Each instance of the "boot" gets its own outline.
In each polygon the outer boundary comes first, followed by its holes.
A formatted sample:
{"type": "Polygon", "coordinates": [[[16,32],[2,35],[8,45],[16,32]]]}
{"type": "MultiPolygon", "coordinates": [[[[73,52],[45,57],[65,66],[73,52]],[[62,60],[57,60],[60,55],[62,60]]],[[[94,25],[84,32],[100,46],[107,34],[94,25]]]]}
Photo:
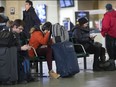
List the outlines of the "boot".
{"type": "Polygon", "coordinates": [[[114,59],[110,59],[106,62],[110,63],[109,66],[108,65],[105,69],[105,71],[112,71],[116,70],[115,61],[114,59]]]}
{"type": "Polygon", "coordinates": [[[56,73],[52,70],[49,72],[49,76],[52,78],[58,79],[60,76],[60,75],[56,73]]]}
{"type": "Polygon", "coordinates": [[[93,65],[93,71],[103,71],[103,69],[99,67],[94,66],[96,67],[94,67],[93,65]]]}
{"type": "Polygon", "coordinates": [[[101,62],[97,61],[94,61],[93,66],[93,71],[104,71],[102,70],[104,69],[100,68],[99,63],[101,62]]]}
{"type": "Polygon", "coordinates": [[[104,55],[100,57],[100,59],[102,63],[105,63],[106,59],[106,56],[104,55]]]}
{"type": "Polygon", "coordinates": [[[100,61],[99,65],[102,69],[103,68],[109,65],[110,64],[106,62],[106,56],[104,55],[100,57],[100,61]]]}

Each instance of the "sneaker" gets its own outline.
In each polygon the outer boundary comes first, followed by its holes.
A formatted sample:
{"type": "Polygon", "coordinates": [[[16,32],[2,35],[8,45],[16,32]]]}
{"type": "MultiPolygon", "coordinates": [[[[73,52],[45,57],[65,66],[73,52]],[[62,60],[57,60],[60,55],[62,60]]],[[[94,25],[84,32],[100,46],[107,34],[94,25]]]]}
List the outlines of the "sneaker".
{"type": "Polygon", "coordinates": [[[50,77],[57,79],[61,76],[60,75],[56,73],[52,70],[49,72],[50,77]]]}

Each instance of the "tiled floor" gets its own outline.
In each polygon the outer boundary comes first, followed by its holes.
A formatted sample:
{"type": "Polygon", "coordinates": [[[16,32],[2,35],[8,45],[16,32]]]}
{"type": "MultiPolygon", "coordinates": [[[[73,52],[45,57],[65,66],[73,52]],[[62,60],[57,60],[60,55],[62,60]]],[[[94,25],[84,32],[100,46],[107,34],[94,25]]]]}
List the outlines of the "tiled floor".
{"type": "MultiPolygon", "coordinates": [[[[68,78],[50,79],[49,77],[47,77],[41,78],[38,82],[34,82],[26,84],[21,84],[9,86],[6,86],[0,85],[0,87],[116,87],[116,71],[110,71],[94,72],[92,70],[92,60],[93,56],[92,55],[87,59],[88,69],[89,70],[84,71],[83,69],[82,71],[83,67],[83,63],[82,59],[79,59],[79,65],[81,69],[81,70],[80,73],[76,74],[74,77],[68,78]]],[[[44,71],[45,75],[49,75],[46,73],[48,72],[46,68],[47,68],[46,64],[44,64],[44,68],[45,66],[44,71]]],[[[55,66],[54,69],[55,71],[55,66]]]]}

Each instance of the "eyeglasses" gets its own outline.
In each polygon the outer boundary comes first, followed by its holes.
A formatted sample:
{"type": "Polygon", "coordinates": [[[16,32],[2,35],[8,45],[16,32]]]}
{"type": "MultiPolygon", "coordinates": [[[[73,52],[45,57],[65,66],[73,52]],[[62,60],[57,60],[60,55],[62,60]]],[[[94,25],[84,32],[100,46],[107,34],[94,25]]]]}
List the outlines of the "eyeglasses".
{"type": "Polygon", "coordinates": [[[25,28],[19,27],[18,28],[19,30],[23,30],[25,28]]]}

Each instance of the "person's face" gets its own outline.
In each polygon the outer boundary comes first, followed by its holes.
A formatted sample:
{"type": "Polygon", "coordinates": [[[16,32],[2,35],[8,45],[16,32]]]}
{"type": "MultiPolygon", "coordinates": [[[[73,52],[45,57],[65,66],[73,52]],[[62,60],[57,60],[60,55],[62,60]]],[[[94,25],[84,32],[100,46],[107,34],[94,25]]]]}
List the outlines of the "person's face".
{"type": "Polygon", "coordinates": [[[86,28],[88,25],[88,21],[87,23],[83,24],[84,25],[82,26],[86,28]]]}
{"type": "Polygon", "coordinates": [[[25,10],[28,11],[31,6],[31,5],[28,4],[30,3],[25,3],[25,10]]]}
{"type": "Polygon", "coordinates": [[[45,35],[48,31],[49,30],[44,30],[44,33],[45,35]]]}
{"type": "Polygon", "coordinates": [[[12,28],[13,32],[20,33],[22,32],[24,28],[23,27],[23,26],[16,27],[16,25],[12,28]]]}

